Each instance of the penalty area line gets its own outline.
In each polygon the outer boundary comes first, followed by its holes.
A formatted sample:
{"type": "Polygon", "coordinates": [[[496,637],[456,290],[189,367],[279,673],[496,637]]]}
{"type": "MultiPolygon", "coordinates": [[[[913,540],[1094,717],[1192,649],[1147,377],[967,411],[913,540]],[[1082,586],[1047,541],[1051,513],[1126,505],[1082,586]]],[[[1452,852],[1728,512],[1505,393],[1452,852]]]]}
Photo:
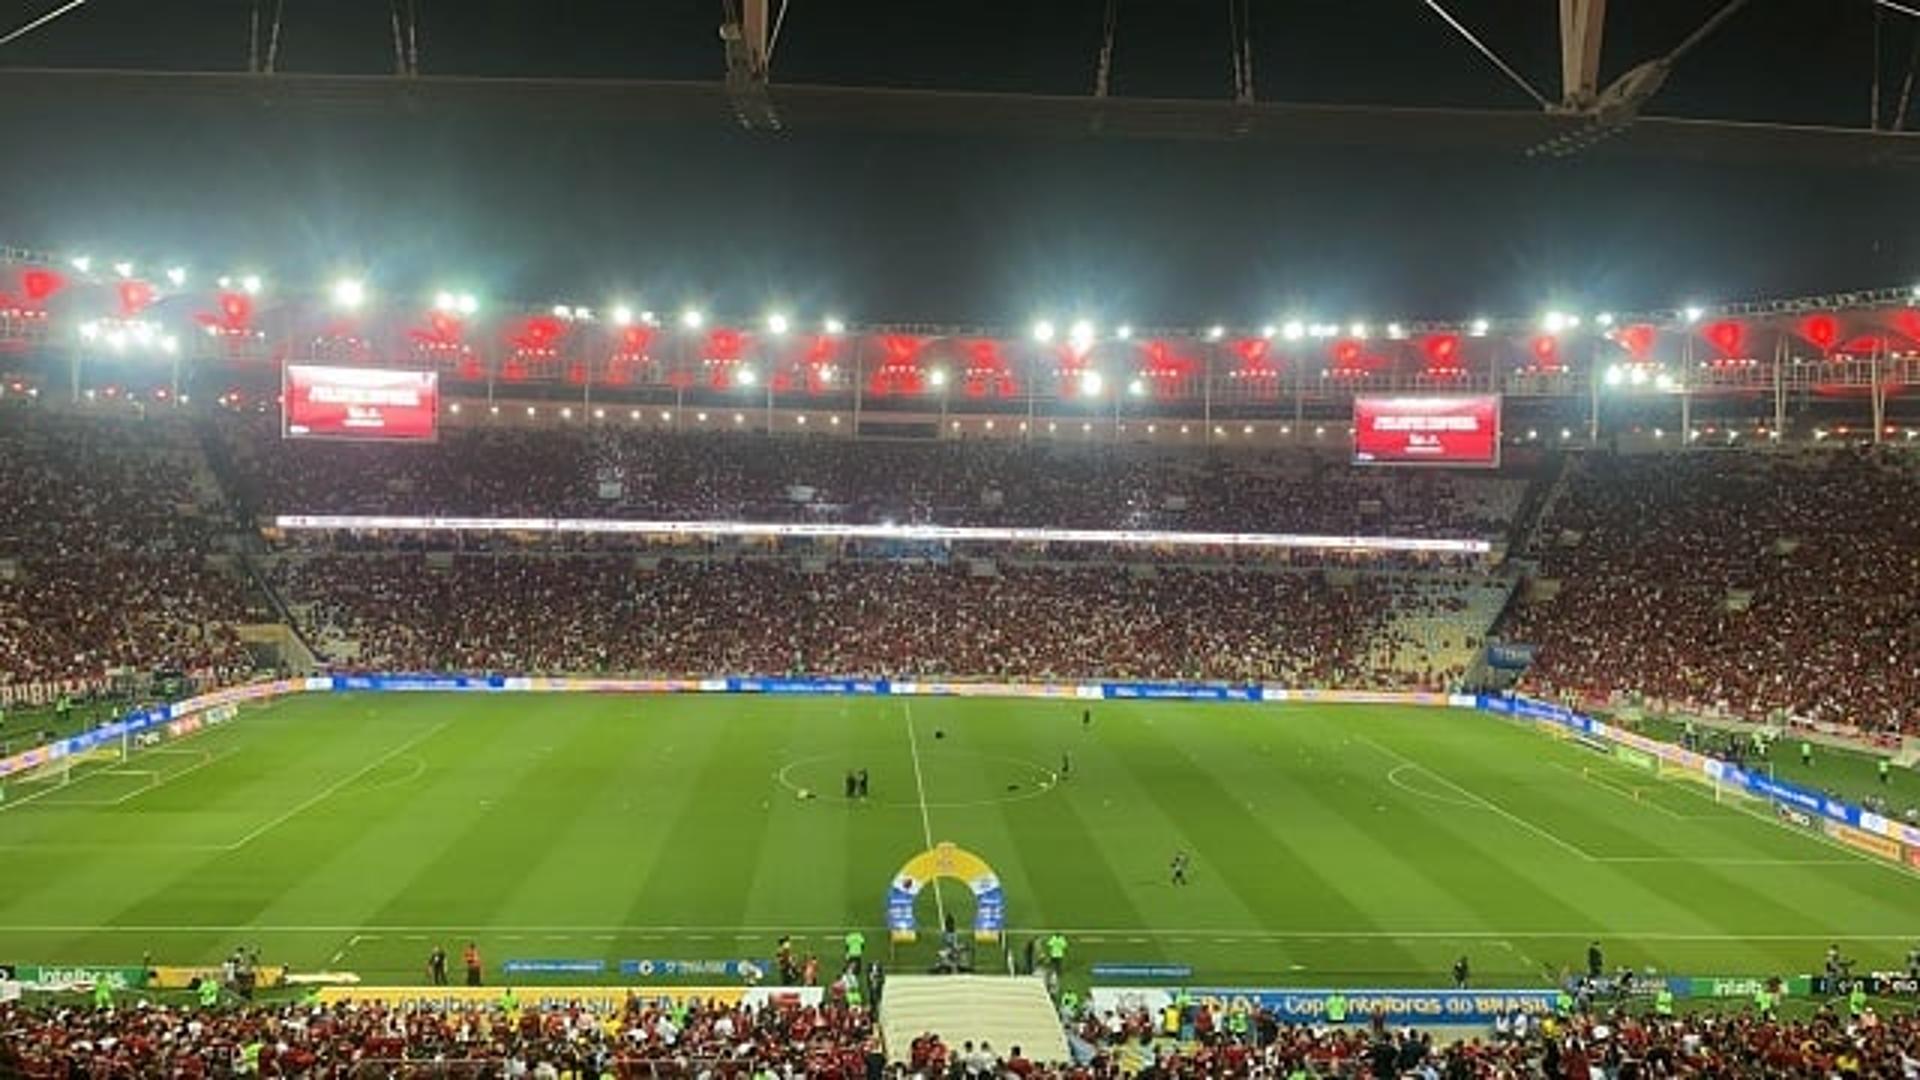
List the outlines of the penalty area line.
{"type": "Polygon", "coordinates": [[[1480,807],[1491,811],[1529,832],[1550,842],[1585,862],[1598,862],[1597,857],[1539,825],[1504,808],[1483,796],[1449,779],[1435,770],[1401,754],[1363,734],[1355,733],[1353,738],[1402,764],[1415,766],[1453,790],[1472,800],[1480,807]]]}
{"type": "Polygon", "coordinates": [[[332,784],[254,829],[221,850],[231,851],[238,850],[333,795],[348,785],[437,734],[453,721],[449,718],[393,748],[354,772],[332,784]]]}

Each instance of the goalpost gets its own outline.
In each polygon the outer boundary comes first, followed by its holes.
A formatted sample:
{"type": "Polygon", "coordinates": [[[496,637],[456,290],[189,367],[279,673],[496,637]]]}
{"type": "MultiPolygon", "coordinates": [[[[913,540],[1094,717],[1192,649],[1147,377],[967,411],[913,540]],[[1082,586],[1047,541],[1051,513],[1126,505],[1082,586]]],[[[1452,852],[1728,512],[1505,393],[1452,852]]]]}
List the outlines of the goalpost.
{"type": "MultiPolygon", "coordinates": [[[[235,718],[238,714],[238,705],[223,703],[184,721],[180,729],[162,722],[149,722],[138,731],[123,727],[115,735],[95,739],[80,749],[73,749],[32,766],[0,777],[0,806],[33,800],[87,778],[127,764],[141,751],[159,748],[235,718]]],[[[62,742],[70,748],[76,740],[87,743],[89,732],[84,732],[62,742]]]]}

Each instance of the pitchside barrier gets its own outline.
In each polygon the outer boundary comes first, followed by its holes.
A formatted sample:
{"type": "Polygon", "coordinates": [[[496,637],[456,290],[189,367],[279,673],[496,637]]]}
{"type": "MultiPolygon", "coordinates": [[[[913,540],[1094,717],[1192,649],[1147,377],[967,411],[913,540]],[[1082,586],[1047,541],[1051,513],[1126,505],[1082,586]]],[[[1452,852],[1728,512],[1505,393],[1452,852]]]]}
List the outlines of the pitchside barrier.
{"type": "Polygon", "coordinates": [[[1436,706],[1470,709],[1529,721],[1554,734],[1608,747],[1628,760],[1771,804],[1782,817],[1821,831],[1848,848],[1920,870],[1920,829],[1834,798],[1608,724],[1564,706],[1513,695],[1299,689],[1271,685],[1177,682],[1021,682],[926,679],[911,680],[740,676],[693,678],[604,678],[371,674],[318,676],[244,684],[138,712],[79,735],[0,760],[0,779],[84,756],[103,746],[126,745],[146,732],[177,738],[242,704],[302,692],[643,693],[697,693],[903,697],[927,696],[1020,698],[1082,701],[1286,702],[1436,706]]]}

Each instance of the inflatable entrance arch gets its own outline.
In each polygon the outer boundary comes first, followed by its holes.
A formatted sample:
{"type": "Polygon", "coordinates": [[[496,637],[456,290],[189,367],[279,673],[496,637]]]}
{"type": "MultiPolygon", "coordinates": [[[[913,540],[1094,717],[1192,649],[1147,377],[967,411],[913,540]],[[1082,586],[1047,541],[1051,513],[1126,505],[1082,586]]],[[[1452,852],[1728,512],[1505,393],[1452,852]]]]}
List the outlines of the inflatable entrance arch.
{"type": "Polygon", "coordinates": [[[948,842],[941,843],[910,858],[891,881],[887,899],[887,923],[892,941],[911,942],[917,939],[915,900],[927,883],[940,878],[962,881],[973,894],[975,902],[973,930],[975,940],[983,942],[999,941],[1004,924],[1004,893],[997,875],[980,856],[948,842]]]}

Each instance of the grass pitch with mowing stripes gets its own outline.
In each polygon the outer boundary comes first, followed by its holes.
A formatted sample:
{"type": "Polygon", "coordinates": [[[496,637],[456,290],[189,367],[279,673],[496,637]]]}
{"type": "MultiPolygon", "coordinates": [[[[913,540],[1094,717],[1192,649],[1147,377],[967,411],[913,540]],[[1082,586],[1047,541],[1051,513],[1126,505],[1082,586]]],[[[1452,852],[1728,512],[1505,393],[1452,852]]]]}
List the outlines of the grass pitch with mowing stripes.
{"type": "MultiPolygon", "coordinates": [[[[881,915],[888,880],[931,834],[982,854],[1004,880],[1015,949],[1034,932],[1063,928],[1073,942],[1070,970],[1096,962],[1191,964],[1197,982],[1431,984],[1464,952],[1480,985],[1538,983],[1601,940],[1611,964],[1703,975],[1811,972],[1832,940],[1867,967],[1901,966],[1920,929],[1920,879],[1678,780],[1664,780],[1513,722],[1457,710],[1361,706],[1095,703],[1092,729],[1082,730],[1080,702],[547,695],[384,694],[298,696],[60,788],[10,791],[0,814],[0,963],[213,963],[237,944],[257,945],[268,962],[357,971],[370,981],[421,981],[429,948],[479,942],[494,982],[504,959],[605,959],[611,973],[623,959],[768,959],[781,932],[833,968],[843,930],[859,925],[887,956],[881,915]],[[871,798],[853,804],[841,796],[846,769],[869,769],[871,798]],[[1167,866],[1176,848],[1192,852],[1191,884],[1172,885],[1167,866]]],[[[966,926],[972,899],[950,882],[920,899],[923,929],[944,905],[966,926]]],[[[896,971],[926,963],[925,943],[894,956],[896,971]]]]}

